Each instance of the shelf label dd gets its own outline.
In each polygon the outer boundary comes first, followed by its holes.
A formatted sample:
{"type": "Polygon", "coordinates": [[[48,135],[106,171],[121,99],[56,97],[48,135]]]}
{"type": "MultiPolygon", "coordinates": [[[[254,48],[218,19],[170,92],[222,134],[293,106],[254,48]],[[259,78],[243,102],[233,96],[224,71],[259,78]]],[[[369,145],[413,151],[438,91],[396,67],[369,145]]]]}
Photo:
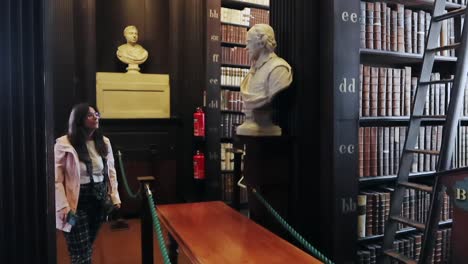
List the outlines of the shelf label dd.
{"type": "Polygon", "coordinates": [[[349,93],[356,93],[356,78],[343,78],[343,79],[339,85],[338,90],[341,91],[339,92],[344,94],[349,93]]]}

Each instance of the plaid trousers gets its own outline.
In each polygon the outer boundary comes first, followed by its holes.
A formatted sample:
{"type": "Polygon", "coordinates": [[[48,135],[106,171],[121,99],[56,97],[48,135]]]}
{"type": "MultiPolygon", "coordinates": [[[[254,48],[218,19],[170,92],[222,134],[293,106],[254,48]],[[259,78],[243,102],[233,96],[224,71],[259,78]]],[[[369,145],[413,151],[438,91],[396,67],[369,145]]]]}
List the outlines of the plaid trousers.
{"type": "MultiPolygon", "coordinates": [[[[93,192],[93,188],[91,184],[84,184],[80,186],[80,190],[78,206],[76,214],[77,218],[76,224],[72,228],[70,232],[63,232],[65,237],[72,264],[92,264],[92,247],[104,218],[101,202],[97,200],[93,192]]],[[[97,184],[105,184],[103,183],[94,183],[97,184]]]]}

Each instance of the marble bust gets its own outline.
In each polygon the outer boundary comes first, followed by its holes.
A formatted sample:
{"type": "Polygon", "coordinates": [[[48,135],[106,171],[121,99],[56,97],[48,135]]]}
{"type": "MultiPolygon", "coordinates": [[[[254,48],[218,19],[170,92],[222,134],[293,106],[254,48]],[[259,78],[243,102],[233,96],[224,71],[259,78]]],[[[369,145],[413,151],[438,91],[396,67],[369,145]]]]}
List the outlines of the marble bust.
{"type": "Polygon", "coordinates": [[[245,115],[245,121],[236,130],[237,135],[252,136],[280,136],[282,132],[280,127],[272,123],[272,113],[271,102],[274,96],[279,92],[289,87],[292,82],[292,70],[290,65],[283,59],[277,56],[274,52],[277,44],[275,38],[274,31],[271,26],[264,24],[255,24],[247,33],[247,44],[246,48],[251,62],[251,67],[249,72],[242,82],[240,88],[243,101],[243,112],[245,115]]]}
{"type": "Polygon", "coordinates": [[[127,73],[139,73],[140,70],[139,65],[145,62],[148,57],[148,53],[141,45],[137,44],[138,38],[138,31],[136,27],[132,25],[125,27],[123,34],[126,39],[127,43],[119,46],[116,54],[119,60],[128,65],[127,69],[127,73]]]}

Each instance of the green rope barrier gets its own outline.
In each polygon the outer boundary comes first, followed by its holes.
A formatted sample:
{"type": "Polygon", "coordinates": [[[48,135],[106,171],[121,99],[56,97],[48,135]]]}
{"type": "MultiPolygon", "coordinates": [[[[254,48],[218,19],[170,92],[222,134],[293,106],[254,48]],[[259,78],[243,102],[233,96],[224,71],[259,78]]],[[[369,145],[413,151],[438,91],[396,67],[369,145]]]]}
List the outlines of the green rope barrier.
{"type": "Polygon", "coordinates": [[[171,264],[167,250],[161,228],[154,201],[150,190],[148,186],[146,184],[147,192],[147,199],[150,207],[153,223],[156,233],[158,241],[159,247],[161,251],[164,262],[164,264],[171,264]]]}
{"type": "Polygon", "coordinates": [[[140,193],[141,189],[138,190],[136,194],[133,193],[130,188],[128,184],[122,159],[122,154],[119,149],[118,152],[118,157],[119,165],[121,173],[124,186],[129,196],[133,199],[137,199],[140,195],[140,193]]]}
{"type": "Polygon", "coordinates": [[[252,192],[257,198],[268,210],[285,229],[300,243],[310,252],[315,256],[321,260],[323,262],[327,264],[335,264],[325,256],[308,242],[295,230],[282,218],[264,198],[254,189],[252,189],[252,192]]]}

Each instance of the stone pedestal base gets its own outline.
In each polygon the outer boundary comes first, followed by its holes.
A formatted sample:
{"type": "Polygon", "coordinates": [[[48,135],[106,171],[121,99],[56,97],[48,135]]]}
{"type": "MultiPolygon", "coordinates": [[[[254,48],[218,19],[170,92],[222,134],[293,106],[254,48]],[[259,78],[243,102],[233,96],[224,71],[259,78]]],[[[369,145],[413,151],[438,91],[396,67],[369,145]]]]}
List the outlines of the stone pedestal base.
{"type": "Polygon", "coordinates": [[[128,64],[128,65],[127,69],[126,67],[127,73],[132,74],[142,74],[140,73],[140,69],[138,65],[139,64],[128,64]]]}
{"type": "Polygon", "coordinates": [[[96,75],[96,93],[97,105],[103,118],[120,118],[124,119],[141,118],[170,118],[170,98],[169,75],[155,74],[142,74],[138,72],[136,74],[118,73],[98,72],[96,75]]]}
{"type": "Polygon", "coordinates": [[[261,137],[263,136],[267,137],[272,136],[281,136],[282,132],[281,128],[273,123],[271,118],[272,114],[272,109],[268,106],[260,109],[254,109],[249,111],[245,111],[246,119],[241,125],[236,128],[236,134],[242,136],[248,136],[261,137]]]}
{"type": "MultiPolygon", "coordinates": [[[[288,219],[290,210],[290,189],[292,173],[292,169],[291,152],[292,144],[289,137],[249,137],[237,136],[238,143],[246,145],[246,153],[244,159],[244,172],[243,174],[248,185],[255,188],[273,207],[283,217],[288,219]]],[[[277,221],[258,200],[249,192],[248,202],[249,201],[250,218],[271,231],[285,238],[289,237],[285,231],[277,221]]]]}

